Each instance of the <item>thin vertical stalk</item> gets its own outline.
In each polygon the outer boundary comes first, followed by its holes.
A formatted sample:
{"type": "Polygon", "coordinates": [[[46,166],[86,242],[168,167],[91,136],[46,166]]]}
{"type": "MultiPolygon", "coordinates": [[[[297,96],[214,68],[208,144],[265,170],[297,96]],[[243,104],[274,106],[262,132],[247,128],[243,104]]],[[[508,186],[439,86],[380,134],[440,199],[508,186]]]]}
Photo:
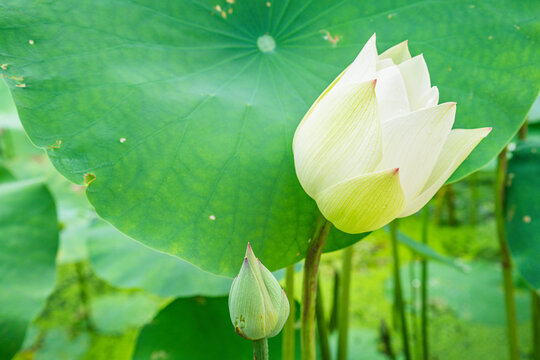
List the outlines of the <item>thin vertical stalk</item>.
{"type": "Polygon", "coordinates": [[[469,221],[470,225],[476,225],[477,221],[479,192],[478,191],[478,173],[474,173],[469,176],[470,199],[469,212],[469,221]]]}
{"type": "Polygon", "coordinates": [[[526,118],[523,124],[519,130],[518,133],[518,137],[520,140],[524,140],[527,138],[528,128],[528,121],[526,118]]]}
{"type": "Polygon", "coordinates": [[[504,148],[498,156],[497,168],[495,186],[495,214],[500,251],[505,301],[507,322],[507,331],[508,335],[510,359],[515,360],[519,359],[518,341],[516,312],[514,294],[514,290],[512,274],[512,267],[510,253],[506,239],[504,217],[505,181],[507,166],[507,159],[506,148],[504,148]]]}
{"type": "Polygon", "coordinates": [[[253,341],[253,356],[254,360],[268,360],[269,358],[268,343],[267,337],[262,339],[253,341]]]}
{"type": "Polygon", "coordinates": [[[420,332],[418,320],[418,306],[419,302],[418,295],[417,286],[415,286],[417,261],[416,255],[412,249],[409,249],[411,259],[408,264],[409,276],[408,275],[409,281],[408,281],[410,297],[410,316],[411,326],[410,324],[411,335],[410,337],[411,341],[410,345],[411,347],[411,353],[414,354],[413,358],[421,358],[421,345],[420,332]]]}
{"type": "MultiPolygon", "coordinates": [[[[429,357],[429,345],[428,322],[428,261],[426,257],[422,257],[421,264],[421,317],[422,339],[422,359],[427,360],[429,357]]],[[[423,211],[422,218],[422,227],[421,240],[424,244],[428,245],[428,229],[429,211],[426,205],[423,211]]]]}
{"type": "Polygon", "coordinates": [[[392,252],[394,260],[394,264],[393,268],[394,272],[394,287],[395,299],[397,302],[396,306],[400,320],[402,343],[404,355],[406,360],[411,360],[411,357],[409,345],[409,340],[405,310],[402,291],[399,254],[397,236],[398,221],[397,219],[390,223],[390,231],[392,247],[392,252]]]}
{"type": "Polygon", "coordinates": [[[457,226],[458,222],[456,212],[456,197],[454,188],[452,184],[447,184],[446,187],[447,187],[446,196],[446,202],[448,214],[448,225],[453,227],[457,226]]]}
{"type": "Polygon", "coordinates": [[[316,307],[316,311],[317,327],[319,338],[319,347],[321,352],[322,360],[331,360],[330,351],[328,337],[328,332],[327,323],[325,319],[324,310],[324,303],[321,290],[320,283],[320,279],[319,277],[317,289],[316,307]]]}
{"type": "Polygon", "coordinates": [[[332,224],[321,216],[317,222],[312,237],[310,238],[309,245],[304,264],[304,271],[301,320],[302,324],[301,333],[301,360],[316,360],[315,322],[317,284],[319,264],[325,242],[332,224]]]}
{"type": "Polygon", "coordinates": [[[532,315],[532,327],[533,349],[533,355],[532,360],[540,360],[540,298],[539,294],[535,291],[531,291],[532,315]]]}
{"type": "Polygon", "coordinates": [[[439,227],[442,223],[442,216],[443,208],[446,197],[447,186],[443,186],[437,193],[435,196],[435,203],[434,220],[435,224],[439,225],[439,227]]]}
{"type": "Polygon", "coordinates": [[[329,331],[331,332],[337,328],[338,317],[339,305],[339,299],[340,279],[340,275],[339,271],[334,270],[334,275],[332,303],[332,307],[330,319],[329,324],[329,331]]]}
{"type": "Polygon", "coordinates": [[[342,251],[342,266],[340,286],[338,313],[338,345],[337,360],[346,360],[348,353],[348,341],[349,313],[350,290],[352,266],[353,250],[353,246],[349,246],[342,251]]]}
{"type": "Polygon", "coordinates": [[[295,270],[294,265],[286,267],[286,281],[285,285],[287,297],[289,302],[290,309],[289,316],[284,327],[282,335],[283,342],[282,347],[282,360],[294,360],[295,356],[295,325],[296,311],[294,282],[295,280],[295,270]]]}

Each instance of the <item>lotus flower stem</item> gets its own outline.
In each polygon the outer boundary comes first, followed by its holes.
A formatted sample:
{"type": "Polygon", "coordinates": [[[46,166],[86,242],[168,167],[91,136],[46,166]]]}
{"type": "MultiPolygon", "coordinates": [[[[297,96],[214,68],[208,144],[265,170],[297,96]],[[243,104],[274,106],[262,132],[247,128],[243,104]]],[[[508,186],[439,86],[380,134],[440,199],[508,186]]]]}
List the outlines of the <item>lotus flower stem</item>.
{"type": "Polygon", "coordinates": [[[325,319],[324,312],[324,303],[320,286],[320,279],[319,277],[317,289],[316,308],[316,312],[317,326],[321,356],[322,360],[331,360],[330,353],[329,343],[328,338],[328,332],[327,323],[325,319]]]}
{"type": "Polygon", "coordinates": [[[301,320],[302,324],[301,333],[301,346],[302,360],[316,360],[316,354],[315,327],[316,299],[318,272],[320,259],[324,245],[332,224],[325,219],[324,217],[320,216],[316,224],[313,234],[310,239],[309,247],[306,255],[304,267],[303,292],[302,299],[302,313],[301,320]]]}
{"type": "Polygon", "coordinates": [[[403,299],[401,283],[400,268],[397,234],[398,222],[395,220],[390,223],[390,231],[394,264],[394,289],[396,305],[401,327],[401,332],[403,351],[406,360],[411,360],[407,322],[407,321],[403,299]]]}
{"type": "MultiPolygon", "coordinates": [[[[428,298],[428,261],[426,257],[422,257],[421,262],[421,317],[422,339],[422,359],[425,360],[429,359],[429,345],[428,322],[428,304],[427,306],[428,298]]],[[[427,207],[425,207],[422,216],[422,230],[421,239],[424,244],[428,245],[428,228],[429,212],[427,207]]]]}
{"type": "Polygon", "coordinates": [[[286,267],[286,280],[285,287],[290,306],[290,310],[288,319],[284,327],[283,332],[283,349],[282,360],[294,360],[295,356],[295,309],[296,311],[294,296],[295,289],[294,291],[295,272],[294,265],[286,267]]]}
{"type": "Polygon", "coordinates": [[[540,360],[540,296],[535,290],[531,290],[532,315],[532,325],[533,347],[533,355],[532,360],[540,360]]]}
{"type": "Polygon", "coordinates": [[[332,307],[331,314],[329,322],[329,330],[330,332],[334,331],[337,327],[337,321],[339,310],[339,300],[340,278],[340,273],[334,269],[334,278],[332,294],[332,307]]]}
{"type": "Polygon", "coordinates": [[[263,339],[253,341],[253,350],[254,360],[269,360],[268,342],[267,338],[263,338],[263,339]]]}
{"type": "Polygon", "coordinates": [[[478,206],[479,193],[478,188],[478,173],[474,173],[469,176],[470,198],[470,206],[469,221],[470,225],[475,226],[477,222],[478,206]]]}
{"type": "Polygon", "coordinates": [[[495,215],[497,227],[498,238],[500,249],[502,271],[507,321],[507,329],[509,345],[510,360],[515,360],[519,359],[518,341],[516,312],[514,294],[514,288],[512,274],[512,266],[509,248],[507,243],[505,231],[504,206],[505,192],[505,182],[507,166],[507,160],[506,147],[501,152],[498,157],[495,185],[495,215]]]}
{"type": "Polygon", "coordinates": [[[342,276],[340,284],[339,306],[338,325],[338,353],[337,360],[346,360],[348,351],[348,337],[350,290],[351,276],[352,267],[353,247],[349,246],[343,250],[342,257],[342,276]]]}
{"type": "Polygon", "coordinates": [[[528,119],[525,119],[524,123],[523,124],[519,130],[518,134],[518,138],[521,140],[525,140],[527,138],[528,128],[528,122],[527,124],[528,119]]]}

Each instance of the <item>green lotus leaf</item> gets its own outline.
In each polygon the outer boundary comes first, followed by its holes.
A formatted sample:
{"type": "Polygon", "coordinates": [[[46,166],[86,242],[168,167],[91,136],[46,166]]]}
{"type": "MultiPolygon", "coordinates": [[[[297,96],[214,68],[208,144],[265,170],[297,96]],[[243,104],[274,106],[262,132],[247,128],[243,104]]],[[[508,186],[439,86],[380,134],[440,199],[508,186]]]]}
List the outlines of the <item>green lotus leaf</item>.
{"type": "Polygon", "coordinates": [[[18,351],[22,344],[28,325],[38,314],[45,304],[47,298],[53,290],[56,276],[55,261],[58,244],[58,223],[56,215],[55,203],[48,189],[40,182],[33,180],[11,181],[0,183],[0,346],[0,358],[9,359],[18,351]]]}
{"type": "MultiPolygon", "coordinates": [[[[209,271],[234,276],[248,240],[271,271],[302,259],[317,215],[316,205],[301,189],[294,172],[291,145],[296,126],[315,98],[353,59],[368,38],[376,31],[380,51],[407,39],[413,54],[423,53],[429,66],[432,82],[439,87],[442,101],[458,101],[456,127],[473,128],[491,126],[495,129],[453,176],[454,181],[487,164],[515,134],[538,92],[540,49],[534,42],[539,36],[538,21],[530,17],[540,10],[538,0],[485,2],[465,0],[432,2],[399,0],[392,2],[270,0],[244,1],[206,0],[194,1],[68,0],[60,1],[4,0],[0,6],[2,17],[0,61],[23,125],[35,144],[46,149],[55,167],[72,182],[88,184],[87,196],[100,216],[131,237],[161,251],[181,257],[209,271]]],[[[361,239],[334,231],[327,243],[327,250],[335,250],[361,239]]]]}
{"type": "Polygon", "coordinates": [[[540,251],[540,204],[538,200],[540,196],[540,140],[520,143],[509,160],[508,164],[506,188],[506,236],[513,260],[522,277],[533,289],[540,291],[540,264],[538,258],[540,251]]]}

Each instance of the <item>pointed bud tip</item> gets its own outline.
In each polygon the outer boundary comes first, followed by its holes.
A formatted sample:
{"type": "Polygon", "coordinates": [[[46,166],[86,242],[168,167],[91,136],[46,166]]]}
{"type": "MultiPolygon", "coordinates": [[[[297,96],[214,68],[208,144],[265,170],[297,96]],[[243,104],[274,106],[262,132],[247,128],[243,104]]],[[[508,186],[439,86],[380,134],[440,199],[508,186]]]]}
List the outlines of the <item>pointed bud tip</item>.
{"type": "Polygon", "coordinates": [[[393,171],[394,176],[395,174],[399,173],[399,168],[394,168],[393,171]]]}
{"type": "Polygon", "coordinates": [[[245,255],[246,257],[250,256],[254,256],[254,253],[250,243],[248,242],[245,255]]]}
{"type": "Polygon", "coordinates": [[[486,127],[482,129],[484,129],[484,133],[485,135],[483,136],[486,136],[491,132],[493,128],[491,127],[486,127]]]}

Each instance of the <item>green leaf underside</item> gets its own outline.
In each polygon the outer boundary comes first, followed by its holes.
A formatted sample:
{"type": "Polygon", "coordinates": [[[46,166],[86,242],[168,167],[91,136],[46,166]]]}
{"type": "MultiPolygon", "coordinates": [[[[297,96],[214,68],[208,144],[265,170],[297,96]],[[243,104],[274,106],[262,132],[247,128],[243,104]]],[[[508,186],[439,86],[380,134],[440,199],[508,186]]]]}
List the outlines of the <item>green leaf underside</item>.
{"type": "Polygon", "coordinates": [[[191,264],[176,257],[155,251],[127,237],[105,222],[100,221],[89,228],[87,237],[88,254],[92,267],[99,277],[120,288],[139,288],[163,297],[189,297],[197,295],[206,296],[223,296],[228,294],[232,283],[232,279],[211,274],[203,271],[191,264]]]}
{"type": "MultiPolygon", "coordinates": [[[[539,50],[532,40],[538,37],[538,22],[531,18],[538,10],[538,1],[484,3],[472,1],[397,1],[393,7],[381,2],[359,4],[355,1],[236,1],[235,5],[222,1],[89,1],[35,2],[28,0],[7,0],[1,6],[0,63],[8,63],[5,73],[24,127],[35,144],[46,148],[53,163],[64,176],[79,184],[92,178],[86,194],[98,213],[123,232],[161,251],[180,256],[207,270],[228,275],[236,274],[247,240],[271,271],[302,259],[317,213],[315,203],[303,192],[295,176],[291,147],[293,132],[305,112],[326,85],[350,63],[372,33],[377,31],[379,52],[407,38],[413,55],[423,52],[430,68],[433,84],[439,86],[442,101],[458,101],[457,127],[495,127],[452,179],[458,179],[488,163],[517,130],[537,93],[539,50]],[[270,34],[277,44],[273,52],[261,52],[256,45],[259,35],[270,34]],[[325,32],[340,39],[333,47],[325,32]],[[214,6],[219,5],[226,18],[214,6]]],[[[334,231],[327,244],[328,251],[355,243],[359,238],[334,231]]]]}
{"type": "Polygon", "coordinates": [[[106,334],[116,335],[120,335],[128,330],[138,328],[150,322],[159,309],[161,300],[149,294],[141,292],[142,293],[121,294],[105,295],[92,299],[91,310],[92,321],[98,332],[106,334]]]}
{"type": "MultiPolygon", "coordinates": [[[[222,359],[226,360],[249,359],[253,357],[252,342],[244,339],[235,333],[229,316],[227,297],[208,298],[202,297],[177,299],[161,311],[152,322],[141,330],[133,356],[133,360],[151,359],[156,358],[202,360],[222,359]]],[[[279,335],[269,340],[269,351],[272,357],[277,359],[281,358],[281,336],[279,335]]]]}
{"type": "Polygon", "coordinates": [[[540,264],[538,260],[540,252],[540,203],[537,199],[540,199],[540,140],[520,143],[508,163],[506,195],[506,231],[507,241],[510,248],[513,260],[519,272],[526,282],[533,288],[540,292],[540,264]]]}
{"type": "Polygon", "coordinates": [[[47,298],[54,288],[55,276],[55,261],[58,244],[58,225],[54,201],[50,193],[42,183],[34,181],[10,181],[0,183],[0,290],[0,349],[0,358],[9,359],[17,352],[23,342],[27,327],[44,305],[47,298]]]}

